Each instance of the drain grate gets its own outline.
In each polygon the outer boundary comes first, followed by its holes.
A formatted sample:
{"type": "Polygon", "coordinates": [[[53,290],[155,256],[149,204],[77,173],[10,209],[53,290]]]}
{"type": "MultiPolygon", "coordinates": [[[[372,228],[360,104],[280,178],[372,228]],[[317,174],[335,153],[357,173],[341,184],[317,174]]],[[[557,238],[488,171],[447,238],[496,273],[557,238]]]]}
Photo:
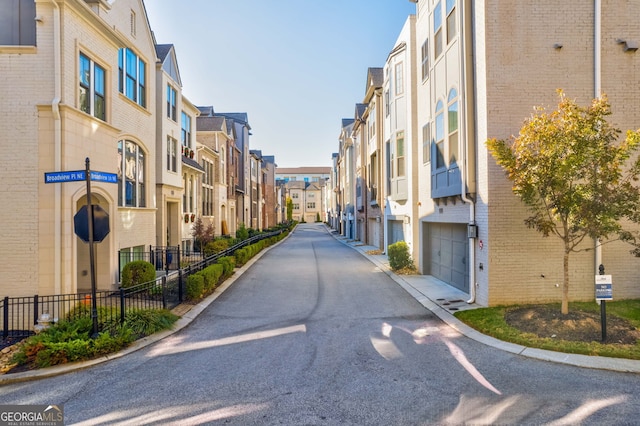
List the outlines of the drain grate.
{"type": "Polygon", "coordinates": [[[451,300],[448,302],[453,303],[461,303],[465,301],[458,299],[454,300],[451,300]]]}

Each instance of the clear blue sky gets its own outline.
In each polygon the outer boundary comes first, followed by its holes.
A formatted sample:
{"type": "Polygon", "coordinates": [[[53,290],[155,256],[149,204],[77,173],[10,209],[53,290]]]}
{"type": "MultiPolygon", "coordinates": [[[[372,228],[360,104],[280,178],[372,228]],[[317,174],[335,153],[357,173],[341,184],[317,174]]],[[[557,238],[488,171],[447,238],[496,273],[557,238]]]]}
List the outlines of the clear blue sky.
{"type": "Polygon", "coordinates": [[[279,167],[315,166],[330,166],[332,153],[338,151],[338,140],[342,118],[353,118],[356,103],[362,102],[365,93],[367,68],[383,66],[409,14],[415,14],[415,4],[407,0],[241,0],[146,0],[145,4],[151,27],[158,43],[175,45],[184,94],[195,105],[213,105],[217,112],[247,112],[252,130],[250,149],[261,149],[264,155],[274,155],[279,167]]]}

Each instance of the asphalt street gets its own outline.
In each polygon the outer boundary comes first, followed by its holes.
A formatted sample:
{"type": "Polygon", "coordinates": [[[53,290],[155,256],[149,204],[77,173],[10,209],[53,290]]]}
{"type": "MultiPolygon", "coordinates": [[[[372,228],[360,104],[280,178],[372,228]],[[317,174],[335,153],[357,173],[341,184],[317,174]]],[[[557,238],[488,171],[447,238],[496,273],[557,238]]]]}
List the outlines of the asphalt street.
{"type": "Polygon", "coordinates": [[[155,343],[117,359],[57,376],[0,386],[0,404],[63,404],[66,425],[193,425],[206,424],[269,425],[407,425],[464,424],[633,425],[640,419],[640,377],[636,374],[575,367],[532,359],[491,347],[465,337],[440,320],[374,264],[327,233],[325,225],[301,224],[290,237],[266,252],[184,328],[155,343]]]}

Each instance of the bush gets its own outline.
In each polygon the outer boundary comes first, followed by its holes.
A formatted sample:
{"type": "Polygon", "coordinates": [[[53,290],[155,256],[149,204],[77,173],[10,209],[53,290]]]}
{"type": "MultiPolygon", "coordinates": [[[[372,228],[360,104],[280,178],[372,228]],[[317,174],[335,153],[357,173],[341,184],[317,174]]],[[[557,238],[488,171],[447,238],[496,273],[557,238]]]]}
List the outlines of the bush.
{"type": "Polygon", "coordinates": [[[236,262],[236,258],[232,256],[226,256],[218,259],[218,264],[222,265],[223,267],[223,273],[222,278],[224,279],[230,276],[233,272],[235,268],[236,262]]]}
{"type": "Polygon", "coordinates": [[[388,246],[388,255],[391,268],[395,271],[407,268],[411,269],[414,268],[413,262],[410,255],[409,251],[409,247],[405,241],[399,241],[395,243],[388,246]]]}
{"type": "MultiPolygon", "coordinates": [[[[83,307],[79,307],[74,313],[73,319],[63,320],[38,334],[26,339],[11,361],[21,365],[26,364],[39,368],[71,362],[91,359],[115,352],[127,346],[137,338],[141,338],[171,327],[179,317],[166,310],[128,310],[125,314],[125,321],[123,325],[119,325],[119,315],[108,315],[109,319],[99,322],[99,335],[95,338],[91,338],[93,323],[90,315],[84,315],[87,310],[83,307]]],[[[105,310],[98,308],[99,318],[108,316],[100,312],[105,310]]]]}
{"type": "Polygon", "coordinates": [[[215,288],[223,274],[224,270],[223,265],[219,264],[214,264],[207,267],[197,274],[202,274],[204,281],[204,291],[205,293],[215,289],[215,288]]]}
{"type": "Polygon", "coordinates": [[[243,223],[242,222],[236,232],[236,238],[241,241],[243,241],[249,238],[249,232],[243,223]]]}
{"type": "Polygon", "coordinates": [[[133,261],[126,264],[122,270],[121,281],[121,287],[125,288],[148,282],[154,281],[156,278],[156,273],[154,265],[146,261],[141,260],[139,261],[133,261]]]}
{"type": "Polygon", "coordinates": [[[203,296],[204,288],[204,277],[199,274],[193,274],[188,277],[186,283],[186,295],[187,299],[194,300],[199,299],[203,296]]]}
{"type": "Polygon", "coordinates": [[[204,256],[207,257],[211,256],[211,255],[219,253],[229,248],[229,239],[225,238],[218,238],[206,244],[204,248],[204,256]]]}

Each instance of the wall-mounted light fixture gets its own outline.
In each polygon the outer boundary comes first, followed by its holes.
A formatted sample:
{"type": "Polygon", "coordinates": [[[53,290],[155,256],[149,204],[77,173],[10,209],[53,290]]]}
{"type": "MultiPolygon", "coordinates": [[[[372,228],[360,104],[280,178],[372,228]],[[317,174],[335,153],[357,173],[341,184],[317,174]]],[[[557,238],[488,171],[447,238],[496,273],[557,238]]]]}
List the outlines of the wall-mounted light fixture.
{"type": "Polygon", "coordinates": [[[553,45],[554,49],[558,50],[562,49],[563,45],[562,43],[556,43],[553,45]]]}
{"type": "Polygon", "coordinates": [[[473,239],[478,237],[478,226],[475,224],[468,224],[467,227],[468,234],[468,238],[473,239]]]}
{"type": "Polygon", "coordinates": [[[625,52],[629,51],[634,52],[638,50],[639,46],[638,42],[630,40],[619,39],[615,39],[618,44],[623,44],[623,48],[625,52]]]}

